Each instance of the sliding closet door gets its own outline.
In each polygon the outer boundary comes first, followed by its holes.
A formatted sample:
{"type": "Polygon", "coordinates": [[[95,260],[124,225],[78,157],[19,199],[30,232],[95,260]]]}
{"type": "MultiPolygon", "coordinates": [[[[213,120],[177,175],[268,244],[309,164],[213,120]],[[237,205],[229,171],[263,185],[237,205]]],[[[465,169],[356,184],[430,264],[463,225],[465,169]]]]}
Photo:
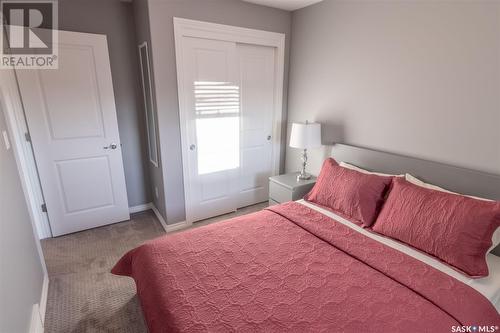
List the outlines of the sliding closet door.
{"type": "MultiPolygon", "coordinates": [[[[263,40],[251,39],[247,44],[239,41],[246,36],[238,36],[238,42],[227,40],[227,36],[219,34],[221,26],[217,26],[215,35],[205,37],[206,31],[196,34],[192,29],[187,29],[182,36],[176,31],[176,51],[183,158],[184,184],[186,203],[186,219],[189,223],[234,211],[238,208],[266,201],[268,200],[268,179],[275,171],[277,161],[275,151],[280,138],[273,138],[273,130],[282,119],[275,119],[276,109],[280,108],[281,102],[276,100],[282,90],[276,86],[276,74],[279,68],[278,61],[278,47],[252,44],[263,40]]],[[[246,29],[241,33],[250,33],[246,29]]],[[[270,34],[262,31],[262,35],[270,34]]]]}
{"type": "Polygon", "coordinates": [[[275,48],[246,44],[238,44],[237,51],[239,70],[240,93],[241,107],[240,111],[241,117],[240,138],[240,172],[239,181],[238,208],[250,205],[268,200],[268,179],[272,174],[272,134],[274,99],[275,65],[275,48]]]}
{"type": "Polygon", "coordinates": [[[188,174],[186,187],[186,219],[191,222],[234,211],[237,207],[238,179],[240,164],[240,92],[235,43],[190,37],[185,37],[182,44],[182,59],[177,58],[182,64],[183,77],[179,78],[180,97],[185,112],[181,112],[181,127],[184,151],[183,156],[184,172],[188,174]]]}

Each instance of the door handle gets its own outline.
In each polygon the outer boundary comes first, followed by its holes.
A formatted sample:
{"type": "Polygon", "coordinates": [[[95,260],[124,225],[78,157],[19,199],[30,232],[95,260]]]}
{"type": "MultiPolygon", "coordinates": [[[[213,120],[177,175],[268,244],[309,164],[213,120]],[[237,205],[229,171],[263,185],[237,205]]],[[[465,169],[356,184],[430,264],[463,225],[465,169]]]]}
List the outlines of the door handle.
{"type": "Polygon", "coordinates": [[[113,150],[117,148],[118,146],[116,143],[112,143],[108,146],[104,146],[103,149],[111,149],[113,150]]]}
{"type": "Polygon", "coordinates": [[[271,139],[271,135],[268,135],[267,138],[268,141],[272,140],[271,139]]]}
{"type": "Polygon", "coordinates": [[[190,151],[191,150],[192,151],[196,149],[196,145],[192,144],[189,146],[190,151]]]}

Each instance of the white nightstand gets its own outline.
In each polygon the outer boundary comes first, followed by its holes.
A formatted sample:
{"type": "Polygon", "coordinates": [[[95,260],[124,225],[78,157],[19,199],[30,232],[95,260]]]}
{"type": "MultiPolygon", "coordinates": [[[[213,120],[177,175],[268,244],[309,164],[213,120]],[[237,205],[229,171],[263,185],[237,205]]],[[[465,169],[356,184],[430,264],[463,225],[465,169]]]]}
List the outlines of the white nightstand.
{"type": "Polygon", "coordinates": [[[292,173],[269,177],[269,205],[273,205],[289,201],[293,201],[301,199],[304,195],[308,193],[314,185],[316,181],[316,177],[312,177],[308,180],[303,180],[297,181],[298,172],[292,173]]]}

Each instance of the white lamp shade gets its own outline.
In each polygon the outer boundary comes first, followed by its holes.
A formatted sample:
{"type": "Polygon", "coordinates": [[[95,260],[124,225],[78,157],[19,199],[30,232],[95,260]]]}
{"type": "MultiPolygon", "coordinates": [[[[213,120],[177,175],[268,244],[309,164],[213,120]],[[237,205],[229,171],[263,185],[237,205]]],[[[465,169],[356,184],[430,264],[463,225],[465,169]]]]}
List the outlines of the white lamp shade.
{"type": "Polygon", "coordinates": [[[316,148],[321,146],[321,123],[292,123],[291,133],[290,140],[290,147],[304,149],[316,148]]]}

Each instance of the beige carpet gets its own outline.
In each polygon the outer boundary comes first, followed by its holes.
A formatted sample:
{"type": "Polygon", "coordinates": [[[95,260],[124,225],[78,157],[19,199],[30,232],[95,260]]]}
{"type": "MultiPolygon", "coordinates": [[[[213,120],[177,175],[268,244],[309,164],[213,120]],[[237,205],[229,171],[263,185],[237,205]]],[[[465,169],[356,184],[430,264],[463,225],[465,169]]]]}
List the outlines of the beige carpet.
{"type": "MultiPolygon", "coordinates": [[[[138,300],[135,294],[135,284],[131,278],[114,276],[109,272],[118,259],[129,250],[152,238],[164,235],[164,231],[152,211],[133,215],[130,221],[115,224],[42,241],[42,246],[50,279],[45,324],[45,333],[94,332],[128,332],[139,333],[147,331],[138,300]]],[[[237,212],[195,223],[193,228],[262,209],[268,204],[264,203],[238,210],[237,212]]]]}

